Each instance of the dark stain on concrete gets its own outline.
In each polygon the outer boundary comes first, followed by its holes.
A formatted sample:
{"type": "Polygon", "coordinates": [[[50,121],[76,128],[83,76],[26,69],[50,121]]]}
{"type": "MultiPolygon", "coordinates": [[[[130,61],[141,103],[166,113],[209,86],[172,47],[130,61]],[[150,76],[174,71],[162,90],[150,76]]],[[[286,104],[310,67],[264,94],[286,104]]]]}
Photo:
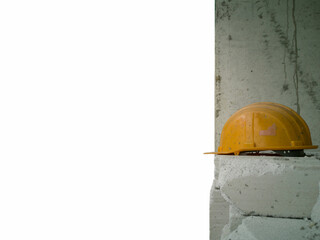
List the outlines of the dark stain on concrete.
{"type": "Polygon", "coordinates": [[[282,93],[286,92],[289,88],[289,86],[286,82],[285,84],[283,84],[281,92],[282,93]]]}
{"type": "Polygon", "coordinates": [[[288,38],[285,33],[282,29],[280,24],[277,22],[276,17],[274,12],[270,12],[270,19],[272,23],[274,30],[278,37],[278,39],[281,45],[282,45],[286,48],[288,48],[289,44],[289,42],[288,38]]]}
{"type": "Polygon", "coordinates": [[[215,83],[215,87],[216,91],[215,89],[216,95],[215,93],[216,98],[215,109],[215,118],[217,119],[219,116],[221,109],[221,77],[222,76],[218,75],[217,74],[215,83]]]}
{"type": "Polygon", "coordinates": [[[295,15],[295,0],[293,0],[292,7],[292,17],[294,28],[293,38],[294,48],[294,70],[293,80],[296,92],[296,96],[297,112],[300,116],[300,112],[299,93],[299,80],[298,67],[299,69],[298,60],[298,52],[297,33],[297,25],[295,15]]]}
{"type": "Polygon", "coordinates": [[[216,11],[216,21],[221,20],[227,19],[230,20],[233,13],[238,7],[239,2],[234,2],[236,3],[231,2],[231,0],[225,1],[227,0],[223,0],[220,4],[219,2],[221,1],[217,0],[216,1],[215,7],[216,11]]]}
{"type": "Polygon", "coordinates": [[[271,64],[272,55],[270,54],[269,47],[269,38],[268,34],[264,33],[263,36],[263,40],[264,48],[263,50],[265,51],[265,55],[269,63],[271,64]]]}
{"type": "MultiPolygon", "coordinates": [[[[286,63],[288,48],[284,48],[283,57],[283,62],[284,78],[284,85],[288,85],[287,82],[287,77],[288,79],[287,74],[288,76],[287,71],[287,61],[286,63]]],[[[285,36],[288,41],[289,25],[289,0],[286,0],[286,29],[285,36]]]]}
{"type": "MultiPolygon", "coordinates": [[[[294,63],[295,59],[294,55],[295,55],[294,49],[293,48],[290,44],[289,38],[287,32],[287,28],[285,32],[281,26],[281,25],[278,21],[274,10],[269,8],[269,1],[267,0],[263,0],[263,2],[259,0],[259,4],[257,6],[257,10],[260,14],[261,11],[264,11],[265,14],[269,16],[271,25],[278,38],[279,43],[286,49],[289,54],[289,58],[291,63],[294,63]],[[262,10],[259,12],[259,9],[262,10]]],[[[269,36],[265,33],[263,36],[265,39],[269,36]]],[[[269,47],[268,45],[267,48],[269,47]]]]}
{"type": "Polygon", "coordinates": [[[301,82],[304,88],[305,88],[308,95],[310,97],[313,104],[317,110],[320,110],[320,102],[318,99],[319,95],[319,91],[317,90],[318,84],[318,82],[314,80],[312,76],[308,73],[305,74],[301,71],[299,71],[300,82],[301,82]]]}
{"type": "MultiPolygon", "coordinates": [[[[256,6],[256,10],[258,14],[258,17],[261,19],[263,19],[264,11],[262,3],[260,0],[259,0],[255,2],[256,6]]],[[[263,22],[261,22],[261,25],[263,25],[263,22]]]]}
{"type": "Polygon", "coordinates": [[[226,1],[222,1],[220,5],[218,2],[220,1],[216,1],[216,19],[222,20],[226,18],[229,20],[231,19],[231,16],[229,4],[226,3],[226,1]]]}
{"type": "MultiPolygon", "coordinates": [[[[267,61],[271,64],[272,55],[270,54],[269,47],[269,38],[268,31],[264,30],[262,35],[263,39],[262,41],[264,46],[263,50],[264,50],[267,61]]],[[[265,5],[264,0],[257,0],[255,3],[256,11],[258,15],[259,18],[262,19],[263,19],[263,15],[264,17],[266,14],[266,9],[265,5]]],[[[262,20],[261,21],[260,25],[262,26],[264,25],[264,21],[262,20]]]]}
{"type": "MultiPolygon", "coordinates": [[[[266,14],[270,16],[270,22],[273,29],[278,38],[279,43],[284,47],[284,57],[283,64],[284,62],[285,83],[286,85],[286,79],[287,75],[286,68],[286,64],[285,60],[288,52],[289,53],[288,57],[290,61],[294,66],[293,81],[295,88],[296,95],[296,99],[297,113],[300,114],[299,91],[299,77],[297,71],[299,67],[298,62],[298,55],[297,32],[297,25],[295,17],[295,0],[292,0],[292,9],[291,13],[292,17],[292,22],[294,27],[293,32],[292,42],[290,43],[288,35],[288,22],[286,28],[286,31],[283,30],[281,25],[278,21],[274,9],[269,8],[269,0],[264,0],[264,7],[266,14]]],[[[288,21],[288,2],[287,0],[287,22],[288,21]]],[[[268,45],[267,43],[265,49],[268,49],[268,45]]]]}

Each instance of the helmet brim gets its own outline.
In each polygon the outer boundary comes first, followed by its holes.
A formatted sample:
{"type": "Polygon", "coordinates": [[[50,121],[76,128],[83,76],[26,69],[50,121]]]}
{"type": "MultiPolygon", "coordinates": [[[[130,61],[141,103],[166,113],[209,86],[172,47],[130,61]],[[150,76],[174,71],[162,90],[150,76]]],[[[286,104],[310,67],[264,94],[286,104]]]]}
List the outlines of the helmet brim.
{"type": "Polygon", "coordinates": [[[243,148],[228,152],[207,152],[203,154],[209,154],[224,155],[228,155],[241,152],[247,152],[252,151],[250,152],[259,151],[276,150],[296,150],[311,149],[315,149],[319,147],[316,145],[311,145],[309,146],[293,146],[275,147],[266,147],[248,148],[243,148]]]}

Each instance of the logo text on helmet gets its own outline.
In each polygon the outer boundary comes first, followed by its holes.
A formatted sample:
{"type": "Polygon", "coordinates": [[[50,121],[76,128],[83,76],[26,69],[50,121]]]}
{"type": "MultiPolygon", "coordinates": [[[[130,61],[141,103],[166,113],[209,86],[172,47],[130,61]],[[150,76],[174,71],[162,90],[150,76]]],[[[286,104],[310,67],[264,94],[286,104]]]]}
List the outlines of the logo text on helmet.
{"type": "Polygon", "coordinates": [[[260,130],[259,135],[262,136],[276,136],[276,127],[275,122],[274,124],[270,126],[267,130],[260,130]]]}

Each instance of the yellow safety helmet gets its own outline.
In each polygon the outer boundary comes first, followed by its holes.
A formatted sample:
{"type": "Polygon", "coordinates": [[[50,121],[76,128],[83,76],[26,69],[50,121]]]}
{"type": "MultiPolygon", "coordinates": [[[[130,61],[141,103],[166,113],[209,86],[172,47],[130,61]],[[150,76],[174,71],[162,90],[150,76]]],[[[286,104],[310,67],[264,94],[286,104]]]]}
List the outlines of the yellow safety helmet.
{"type": "Polygon", "coordinates": [[[312,145],[310,131],[305,121],[295,111],[288,107],[280,104],[268,102],[261,102],[249,105],[239,110],[230,117],[224,126],[221,134],[220,145],[218,148],[218,152],[211,152],[207,154],[233,154],[237,155],[241,152],[273,150],[292,150],[313,149],[319,147],[312,145]]]}

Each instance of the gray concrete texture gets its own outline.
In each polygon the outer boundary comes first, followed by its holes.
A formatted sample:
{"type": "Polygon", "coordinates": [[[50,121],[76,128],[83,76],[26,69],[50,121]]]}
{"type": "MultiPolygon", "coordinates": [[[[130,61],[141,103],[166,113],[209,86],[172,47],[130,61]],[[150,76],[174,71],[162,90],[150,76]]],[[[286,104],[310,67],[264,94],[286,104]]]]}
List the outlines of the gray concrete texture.
{"type": "Polygon", "coordinates": [[[237,229],[237,227],[241,224],[243,219],[245,218],[244,213],[232,205],[230,205],[229,208],[229,219],[228,223],[224,226],[223,230],[222,230],[220,239],[224,239],[227,236],[232,232],[237,229]]]}
{"type": "Polygon", "coordinates": [[[313,222],[309,220],[289,219],[278,218],[258,217],[248,217],[243,220],[241,225],[234,231],[222,240],[300,240],[304,239],[313,240],[320,240],[320,229],[318,225],[313,222]]]}
{"type": "Polygon", "coordinates": [[[213,182],[213,186],[211,190],[210,197],[210,238],[211,240],[220,239],[221,234],[224,227],[229,221],[229,203],[221,196],[221,192],[217,189],[216,190],[215,185],[213,182]]]}
{"type": "Polygon", "coordinates": [[[319,184],[319,195],[317,201],[312,210],[311,217],[312,221],[313,221],[320,225],[320,181],[319,184]]]}
{"type": "MultiPolygon", "coordinates": [[[[257,102],[276,102],[287,106],[298,112],[308,125],[310,129],[313,145],[320,145],[320,4],[319,0],[216,0],[216,63],[215,94],[216,100],[215,113],[215,151],[219,145],[222,128],[231,115],[246,105],[257,102]]],[[[233,240],[238,239],[254,240],[267,239],[315,239],[320,240],[319,225],[320,211],[319,188],[318,184],[320,180],[320,160],[316,155],[319,150],[308,150],[314,157],[295,158],[283,157],[215,156],[215,180],[211,193],[210,218],[210,240],[227,239],[233,240]]]]}
{"type": "Polygon", "coordinates": [[[320,36],[320,1],[315,0],[216,0],[216,94],[216,125],[215,129],[216,139],[216,151],[219,144],[221,131],[228,118],[235,112],[246,105],[256,102],[274,102],[283,104],[299,112],[310,128],[313,144],[320,145],[319,125],[320,121],[320,36]]]}
{"type": "Polygon", "coordinates": [[[319,194],[320,170],[320,160],[313,157],[272,157],[232,156],[221,156],[217,156],[215,161],[219,161],[219,165],[217,185],[225,199],[234,207],[240,210],[244,215],[267,216],[295,218],[310,218],[312,209],[316,202],[319,194]]]}

